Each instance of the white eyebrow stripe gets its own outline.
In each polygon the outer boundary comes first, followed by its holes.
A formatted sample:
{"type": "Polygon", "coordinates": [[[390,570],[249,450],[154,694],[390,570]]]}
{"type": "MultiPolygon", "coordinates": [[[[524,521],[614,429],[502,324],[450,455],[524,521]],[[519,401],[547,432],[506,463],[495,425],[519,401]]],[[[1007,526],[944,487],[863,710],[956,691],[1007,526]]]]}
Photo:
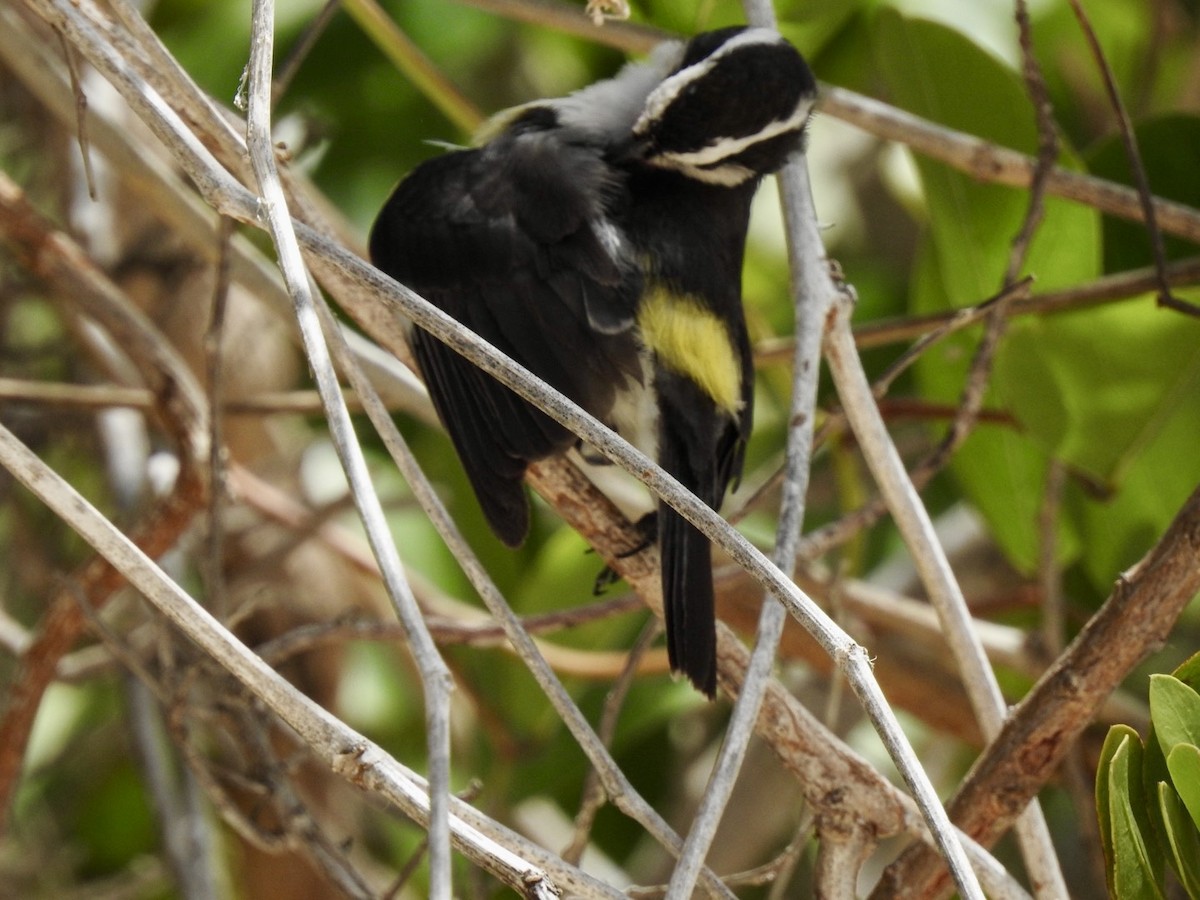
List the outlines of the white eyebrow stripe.
{"type": "Polygon", "coordinates": [[[714,142],[699,150],[687,152],[666,152],[659,155],[658,159],[689,167],[710,165],[733,156],[755,144],[801,127],[809,116],[813,103],[810,99],[800,104],[788,119],[773,121],[754,134],[736,138],[730,137],[719,137],[714,142]]]}
{"type": "Polygon", "coordinates": [[[755,177],[756,173],[747,167],[734,163],[730,163],[710,168],[702,168],[669,158],[661,158],[654,161],[653,166],[680,172],[695,180],[708,184],[726,187],[736,187],[755,177]]]}
{"type": "Polygon", "coordinates": [[[663,112],[689,84],[707,75],[721,59],[739,47],[758,44],[767,45],[778,45],[784,43],[782,36],[770,29],[750,28],[725,42],[710,56],[666,78],[648,97],[643,111],[634,126],[633,133],[639,136],[651,122],[660,117],[663,112]]]}

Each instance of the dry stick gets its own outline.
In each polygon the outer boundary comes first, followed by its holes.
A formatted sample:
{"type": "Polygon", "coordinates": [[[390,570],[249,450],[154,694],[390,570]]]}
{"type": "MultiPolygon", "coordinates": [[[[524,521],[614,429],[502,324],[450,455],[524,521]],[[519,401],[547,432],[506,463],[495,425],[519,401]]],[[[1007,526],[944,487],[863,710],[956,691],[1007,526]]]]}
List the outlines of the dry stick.
{"type": "MultiPolygon", "coordinates": [[[[1156,545],[1133,568],[1122,574],[1104,605],[1011,713],[999,735],[977,761],[949,805],[952,814],[966,813],[959,825],[980,842],[989,845],[1007,830],[1019,810],[1051,777],[1081,731],[1092,721],[1098,705],[1148,653],[1163,645],[1179,615],[1200,589],[1200,488],[1187,499],[1156,545]]],[[[943,896],[951,889],[940,861],[922,847],[911,847],[887,871],[876,896],[943,896]]]]}
{"type": "Polygon", "coordinates": [[[341,393],[313,300],[310,280],[294,233],[276,168],[271,131],[271,75],[274,21],[273,0],[256,0],[253,6],[251,55],[248,70],[248,97],[247,142],[262,198],[262,204],[285,280],[293,299],[307,357],[323,400],[331,434],[383,578],[398,615],[409,632],[409,648],[420,673],[424,695],[430,789],[429,854],[430,879],[429,890],[432,900],[448,900],[452,895],[449,816],[450,772],[449,698],[453,683],[449,672],[423,622],[407,580],[341,393]]]}
{"type": "Polygon", "coordinates": [[[388,59],[465,134],[472,134],[483,118],[473,104],[396,24],[375,0],[341,0],[344,10],[376,44],[388,59]]]}
{"type": "MultiPolygon", "coordinates": [[[[0,463],[91,545],[192,641],[239,680],[298,734],[303,742],[335,772],[401,808],[414,822],[428,823],[429,789],[424,779],[397,763],[376,745],[341,722],[267,666],[169,578],[159,567],[77,492],[0,424],[0,463]]],[[[457,848],[524,896],[550,899],[558,896],[547,875],[548,870],[560,885],[590,897],[619,898],[619,893],[564,863],[457,801],[451,801],[451,825],[457,848]],[[501,835],[503,845],[487,834],[501,835]]]]}
{"type": "MultiPolygon", "coordinates": [[[[898,142],[932,159],[941,161],[982,181],[1022,188],[1031,187],[1037,160],[1028,155],[934,123],[898,109],[880,101],[831,85],[823,90],[821,110],[881,138],[898,142]]],[[[1135,221],[1145,222],[1145,211],[1137,190],[1102,178],[1055,167],[1047,179],[1047,193],[1076,201],[1105,213],[1135,221]]],[[[1200,211],[1184,204],[1153,197],[1152,205],[1156,222],[1163,231],[1200,244],[1200,211]]]]}
{"type": "Polygon", "coordinates": [[[677,36],[655,27],[620,21],[610,21],[598,28],[592,19],[579,5],[547,0],[455,0],[461,5],[473,7],[513,20],[553,29],[618,49],[626,53],[648,53],[660,42],[677,36]]]}
{"type": "Polygon", "coordinates": [[[194,789],[196,782],[188,769],[176,772],[176,756],[163,728],[162,713],[150,688],[127,671],[124,677],[132,743],[162,834],[164,849],[175,878],[177,888],[185,900],[217,900],[220,896],[214,829],[209,828],[201,795],[194,789]]]}
{"type": "MultiPolygon", "coordinates": [[[[1034,109],[1038,136],[1038,149],[1027,208],[1022,223],[1013,239],[1002,287],[1009,288],[1015,284],[1027,257],[1030,244],[1045,216],[1044,195],[1047,181],[1059,155],[1057,128],[1048,92],[1034,52],[1031,25],[1025,0],[1017,0],[1015,13],[1022,56],[1022,74],[1034,109]]],[[[1034,800],[1017,820],[1015,833],[1035,896],[1042,900],[1066,897],[1068,891],[1043,812],[1034,800]]],[[[1007,308],[1012,299],[1010,295],[1003,296],[988,313],[983,337],[971,367],[961,409],[943,445],[944,457],[947,461],[973,428],[978,415],[996,351],[1005,329],[1007,308]]],[[[978,716],[985,739],[994,738],[1007,707],[1001,701],[998,717],[978,716]]],[[[972,693],[972,704],[978,711],[979,697],[972,693]]],[[[999,696],[998,681],[995,693],[999,696]]]]}
{"type": "MultiPolygon", "coordinates": [[[[898,358],[872,385],[872,394],[881,401],[896,379],[913,365],[917,359],[941,341],[982,319],[988,319],[989,323],[1008,317],[1013,304],[1028,297],[1033,280],[1032,275],[1018,281],[1006,280],[1006,286],[997,294],[987,300],[973,306],[950,311],[939,326],[923,335],[898,358]]],[[[855,334],[856,347],[863,347],[855,334]]]]}
{"type": "Polygon", "coordinates": [[[1027,257],[1030,244],[1045,215],[1044,197],[1048,180],[1060,155],[1058,131],[1048,90],[1034,50],[1031,24],[1026,0],[1017,0],[1015,12],[1022,58],[1022,74],[1034,110],[1038,136],[1038,151],[1031,181],[1029,203],[1021,226],[1012,242],[1009,262],[1004,277],[1004,286],[1009,287],[1015,283],[1027,257]]]}
{"type": "MultiPolygon", "coordinates": [[[[1004,703],[993,673],[971,627],[964,600],[923,506],[907,474],[874,402],[849,330],[850,306],[845,302],[835,305],[831,328],[826,338],[826,358],[850,422],[874,478],[883,494],[940,618],[982,728],[995,732],[1003,715],[1004,703]]],[[[964,896],[979,886],[964,885],[961,872],[954,872],[954,878],[964,896]]],[[[949,860],[953,850],[962,851],[955,843],[944,849],[949,860]]],[[[939,813],[945,812],[933,797],[939,813]]]]}
{"type": "Polygon", "coordinates": [[[1060,460],[1051,458],[1048,465],[1042,499],[1038,513],[1038,583],[1040,588],[1042,609],[1041,641],[1046,658],[1055,659],[1064,649],[1066,629],[1066,613],[1058,555],[1058,532],[1061,522],[1061,509],[1068,467],[1060,460]]]}
{"type": "Polygon", "coordinates": [[[77,64],[73,50],[63,35],[59,33],[59,38],[70,79],[71,87],[75,97],[75,108],[77,139],[89,197],[93,202],[97,200],[97,193],[88,137],[87,122],[88,102],[80,81],[77,64]]]}
{"type": "MultiPolygon", "coordinates": [[[[606,695],[597,732],[598,736],[606,748],[611,748],[619,718],[638,671],[640,662],[662,631],[662,625],[656,618],[646,623],[630,650],[625,665],[606,695]]],[[[597,771],[593,766],[585,777],[581,794],[580,807],[574,819],[572,839],[561,853],[565,861],[578,865],[589,842],[597,813],[609,799],[597,771]]]]}
{"type": "MultiPolygon", "coordinates": [[[[827,311],[839,289],[832,282],[819,231],[804,159],[799,153],[779,175],[780,193],[788,235],[792,291],[797,339],[781,506],[772,561],[784,576],[790,577],[795,565],[795,551],[803,521],[813,437],[812,425],[820,366],[820,350],[827,311]]],[[[668,885],[667,900],[684,900],[690,896],[700,867],[709,850],[741,769],[773,668],[788,611],[768,596],[762,606],[750,664],[726,731],[721,750],[703,794],[680,859],[668,885]]],[[[773,25],[773,14],[769,4],[746,4],[755,24],[773,25]]]]}
{"type": "MultiPolygon", "coordinates": [[[[1043,658],[1051,660],[1061,655],[1065,645],[1067,605],[1065,601],[1059,557],[1058,531],[1061,524],[1062,504],[1066,482],[1067,467],[1061,460],[1052,458],[1048,463],[1042,500],[1038,512],[1038,549],[1037,572],[1042,618],[1040,632],[1040,641],[1043,658]]],[[[1064,759],[1060,770],[1061,780],[1076,810],[1083,853],[1080,862],[1085,886],[1090,885],[1091,891],[1085,889],[1082,893],[1100,894],[1105,880],[1102,845],[1096,813],[1094,785],[1083,744],[1077,741],[1064,759]]]]}
{"type": "MultiPolygon", "coordinates": [[[[1081,310],[1105,303],[1134,299],[1151,290],[1158,284],[1158,271],[1152,266],[1102,276],[1074,287],[1033,294],[1027,298],[1015,297],[1008,306],[1009,317],[1037,314],[1054,314],[1081,310]]],[[[856,344],[860,349],[875,348],[918,338],[951,322],[957,322],[960,316],[969,315],[972,322],[977,320],[983,308],[995,298],[990,298],[981,304],[971,307],[921,315],[879,320],[858,325],[855,329],[856,344]]],[[[1166,268],[1167,281],[1174,286],[1188,286],[1200,281],[1200,256],[1169,263],[1166,268]]],[[[762,362],[778,362],[787,358],[792,350],[780,343],[756,351],[756,358],[762,362]]]]}
{"type": "Polygon", "coordinates": [[[218,231],[219,250],[210,318],[203,342],[206,388],[210,419],[208,474],[210,489],[204,543],[204,557],[200,567],[205,584],[209,607],[223,621],[227,614],[223,559],[223,504],[226,498],[224,427],[224,369],[222,355],[226,311],[230,282],[229,250],[233,231],[233,221],[222,217],[218,231]]]}
{"type": "Polygon", "coordinates": [[[1138,141],[1111,68],[1090,21],[1079,0],[1069,1],[1100,72],[1110,103],[1117,118],[1118,127],[1135,183],[1150,241],[1155,267],[1159,274],[1158,304],[1194,316],[1200,316],[1200,307],[1175,297],[1165,274],[1166,258],[1162,234],[1159,228],[1149,183],[1141,155],[1138,141]]]}
{"type": "MultiPolygon", "coordinates": [[[[202,396],[186,366],[162,336],[74,242],[43,218],[28,202],[20,188],[0,172],[0,234],[24,269],[54,288],[59,295],[74,302],[111,335],[115,343],[123,347],[145,383],[158,399],[159,410],[180,456],[181,472],[170,496],[161,501],[133,530],[134,539],[150,553],[164,553],[186,528],[198,503],[202,503],[206,488],[199,467],[207,454],[207,413],[202,396]]],[[[62,591],[52,600],[36,637],[23,653],[22,668],[8,697],[0,729],[0,829],[4,829],[33,720],[48,684],[54,679],[59,660],[70,650],[86,624],[73,593],[62,591]]],[[[73,580],[77,591],[98,607],[122,584],[122,579],[105,560],[95,558],[84,565],[73,580]]]]}
{"type": "Polygon", "coordinates": [[[55,411],[50,415],[60,415],[63,410],[89,411],[102,408],[122,407],[147,411],[152,409],[156,399],[153,392],[145,388],[106,384],[83,384],[36,381],[13,378],[0,378],[0,400],[7,402],[25,403],[37,408],[53,407],[55,411]]]}

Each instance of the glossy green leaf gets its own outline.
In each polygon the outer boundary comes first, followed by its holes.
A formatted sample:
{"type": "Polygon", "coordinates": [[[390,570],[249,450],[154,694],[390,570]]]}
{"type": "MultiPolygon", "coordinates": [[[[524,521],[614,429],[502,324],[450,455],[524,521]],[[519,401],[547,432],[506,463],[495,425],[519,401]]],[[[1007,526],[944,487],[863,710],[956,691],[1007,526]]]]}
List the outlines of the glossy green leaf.
{"type": "Polygon", "coordinates": [[[1200,829],[1200,748],[1192,744],[1178,744],[1167,754],[1167,766],[1172,778],[1173,785],[1188,811],[1195,826],[1200,829]]]}
{"type": "Polygon", "coordinates": [[[1139,900],[1162,897],[1162,858],[1149,833],[1145,797],[1140,776],[1143,748],[1136,736],[1124,735],[1118,742],[1107,767],[1109,823],[1111,830],[1110,892],[1120,900],[1139,900]]]}
{"type": "Polygon", "coordinates": [[[1168,858],[1173,870],[1190,897],[1200,899],[1200,833],[1175,790],[1167,783],[1161,782],[1157,785],[1160,815],[1164,824],[1165,837],[1169,853],[1168,858]]]}
{"type": "Polygon", "coordinates": [[[1110,777],[1113,765],[1113,759],[1119,749],[1127,742],[1135,742],[1141,747],[1140,738],[1137,731],[1123,723],[1111,726],[1104,742],[1097,764],[1097,773],[1095,781],[1096,807],[1102,848],[1106,863],[1106,872],[1111,892],[1112,884],[1112,871],[1114,862],[1113,827],[1111,808],[1112,781],[1110,777]]]}
{"type": "Polygon", "coordinates": [[[1171,675],[1155,674],[1150,677],[1149,700],[1151,716],[1154,723],[1156,736],[1164,756],[1169,758],[1172,749],[1181,744],[1200,746],[1200,694],[1171,675]]]}

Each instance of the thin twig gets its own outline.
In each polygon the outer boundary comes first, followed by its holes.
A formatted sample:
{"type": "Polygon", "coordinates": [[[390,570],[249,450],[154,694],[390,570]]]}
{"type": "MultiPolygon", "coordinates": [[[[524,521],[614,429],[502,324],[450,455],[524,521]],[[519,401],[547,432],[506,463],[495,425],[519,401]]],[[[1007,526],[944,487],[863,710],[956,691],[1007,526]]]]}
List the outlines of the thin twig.
{"type": "Polygon", "coordinates": [[[354,19],[366,34],[397,68],[401,70],[428,99],[438,107],[445,116],[466,134],[473,133],[484,117],[467,97],[462,93],[400,28],[374,0],[342,0],[342,5],[348,15],[354,19]]]}
{"type": "Polygon", "coordinates": [[[1045,194],[1049,178],[1060,155],[1058,130],[1048,89],[1036,56],[1027,0],[1017,0],[1015,10],[1022,63],[1022,76],[1034,111],[1038,137],[1038,149],[1030,187],[1029,200],[1023,221],[1011,244],[1010,255],[1002,285],[1008,287],[1016,283],[1025,262],[1031,242],[1045,215],[1045,194]]]}
{"type": "Polygon", "coordinates": [[[1058,552],[1059,548],[1058,533],[1061,524],[1060,515],[1067,469],[1061,460],[1051,459],[1048,464],[1044,492],[1038,515],[1039,548],[1038,561],[1038,580],[1041,590],[1042,615],[1041,634],[1042,651],[1047,659],[1058,658],[1065,644],[1066,618],[1058,552]]]}
{"type": "Polygon", "coordinates": [[[233,232],[233,221],[222,217],[218,234],[219,250],[210,319],[203,343],[205,362],[206,390],[210,417],[209,456],[208,460],[210,489],[205,534],[205,549],[202,570],[210,607],[219,618],[224,619],[227,613],[224,585],[222,509],[227,490],[225,475],[225,447],[223,433],[224,368],[222,358],[226,309],[230,284],[229,248],[233,232]]]}
{"type": "Polygon", "coordinates": [[[341,0],[326,0],[324,5],[305,27],[280,64],[273,80],[271,93],[273,105],[277,105],[281,97],[285,94],[304,61],[341,7],[341,0]]]}
{"type": "Polygon", "coordinates": [[[88,137],[87,120],[88,102],[79,77],[77,61],[74,50],[62,34],[58,33],[59,38],[70,79],[71,87],[75,97],[76,131],[78,144],[89,197],[94,203],[97,199],[97,192],[88,137]]]}
{"type": "MultiPolygon", "coordinates": [[[[1008,316],[1013,317],[1035,314],[1048,315],[1087,309],[1105,303],[1134,299],[1154,289],[1158,281],[1158,272],[1153,266],[1103,276],[1077,286],[1014,298],[1008,309],[1008,316]]],[[[979,305],[960,310],[950,310],[899,319],[885,319],[861,324],[855,328],[856,345],[862,350],[915,339],[971,310],[980,311],[979,305]]],[[[1173,286],[1190,286],[1200,281],[1200,256],[1168,263],[1166,276],[1173,286]]],[[[763,362],[776,362],[788,358],[791,346],[772,346],[756,351],[756,358],[763,362]]]]}
{"type": "Polygon", "coordinates": [[[1158,223],[1158,217],[1135,131],[1116,83],[1116,79],[1088,15],[1079,0],[1070,0],[1070,4],[1100,72],[1110,104],[1117,119],[1118,127],[1132,173],[1149,239],[1155,267],[1159,276],[1158,305],[1200,317],[1200,306],[1180,299],[1173,295],[1165,273],[1166,257],[1162,233],[1158,223]]]}
{"type": "MultiPolygon", "coordinates": [[[[1032,241],[1045,215],[1045,189],[1059,154],[1058,134],[1048,90],[1034,50],[1032,30],[1026,0],[1017,0],[1015,13],[1022,56],[1022,73],[1035,115],[1038,137],[1038,151],[1026,211],[1019,229],[1012,239],[1009,259],[1001,286],[1007,288],[1015,283],[1024,265],[1032,241]]],[[[1015,833],[1035,896],[1041,900],[1054,900],[1068,895],[1066,884],[1044,816],[1034,800],[1016,821],[1015,833]]],[[[1012,298],[1004,298],[989,313],[983,339],[968,378],[968,386],[977,385],[977,396],[965,391],[963,414],[975,419],[981,406],[985,380],[983,370],[990,370],[992,357],[1006,328],[1006,309],[1012,298]]],[[[985,727],[984,734],[991,738],[993,730],[985,727]]]]}
{"type": "Polygon", "coordinates": [[[181,894],[187,900],[215,900],[219,897],[212,834],[197,794],[188,788],[187,782],[191,780],[186,769],[177,776],[174,756],[162,727],[160,711],[149,688],[136,677],[127,674],[125,681],[134,745],[163,836],[164,848],[181,894]]]}
{"type": "MultiPolygon", "coordinates": [[[[999,687],[970,625],[965,602],[927,515],[918,498],[875,405],[850,333],[848,304],[838,304],[826,343],[826,356],[845,409],[868,464],[900,530],[947,633],[948,640],[985,733],[998,731],[1005,705],[999,687]]],[[[982,896],[971,872],[952,869],[956,883],[964,895],[982,896]]],[[[927,815],[933,814],[926,807],[936,806],[936,813],[944,813],[936,797],[930,798],[923,783],[909,783],[927,815]]],[[[952,839],[941,847],[947,858],[963,864],[962,848],[952,839]]],[[[863,673],[847,668],[846,674],[862,702],[863,673]]],[[[906,743],[888,751],[903,754],[911,753],[906,743]]],[[[891,716],[891,710],[876,709],[874,715],[891,716]]]]}
{"type": "Polygon", "coordinates": [[[600,28],[579,4],[565,3],[558,0],[455,0],[458,4],[476,8],[517,21],[553,29],[615,48],[627,53],[649,53],[659,42],[679,36],[654,27],[622,21],[608,21],[600,28]]]}
{"type": "MultiPolygon", "coordinates": [[[[628,696],[638,670],[638,664],[662,630],[661,623],[653,618],[644,628],[632,647],[626,665],[606,696],[597,733],[605,747],[611,747],[620,713],[628,696]]],[[[588,844],[596,815],[606,802],[608,798],[598,770],[594,767],[589,770],[582,787],[580,807],[575,817],[572,839],[562,852],[563,859],[574,864],[579,863],[588,844]]]]}
{"type": "Polygon", "coordinates": [[[273,0],[257,0],[253,5],[251,55],[249,64],[247,142],[262,198],[262,207],[275,244],[284,278],[292,295],[308,359],[323,400],[332,437],[389,594],[399,616],[409,632],[409,648],[420,671],[425,701],[429,780],[430,896],[436,900],[448,900],[452,894],[449,815],[450,778],[449,703],[452,678],[424,624],[407,580],[340,391],[330,355],[322,334],[309,277],[299,250],[276,168],[271,131],[271,102],[270,95],[274,18],[273,0]]]}
{"type": "MultiPolygon", "coordinates": [[[[1009,282],[994,296],[976,305],[948,312],[941,325],[926,333],[893,362],[883,374],[875,380],[872,386],[872,393],[878,400],[883,397],[897,378],[910,368],[921,356],[942,340],[983,319],[1007,316],[1014,303],[1028,297],[1033,280],[1031,276],[1019,281],[1009,282]]],[[[856,345],[861,346],[856,333],[856,345]]]]}
{"type": "MultiPolygon", "coordinates": [[[[780,194],[788,237],[796,341],[792,392],[782,496],[772,561],[784,576],[790,577],[795,565],[795,552],[803,522],[813,439],[813,413],[816,403],[821,343],[827,312],[839,290],[830,277],[803,156],[798,154],[779,175],[780,194]]],[[[784,607],[767,596],[760,614],[752,657],[725,734],[725,738],[668,887],[667,900],[684,900],[691,896],[699,869],[709,850],[743,764],[777,654],[787,614],[784,607]]],[[[771,3],[746,0],[744,6],[751,24],[773,28],[776,24],[771,3]]]]}
{"type": "MultiPolygon", "coordinates": [[[[940,161],[981,181],[1025,189],[1032,185],[1037,163],[1035,158],[972,135],[947,128],[903,111],[875,99],[834,86],[823,87],[821,110],[880,138],[896,141],[927,157],[940,161]]],[[[1145,221],[1145,212],[1138,191],[1112,181],[1056,166],[1047,178],[1047,194],[1076,201],[1105,213],[1135,221],[1145,221]]],[[[1200,210],[1169,200],[1152,198],[1155,220],[1163,231],[1200,244],[1200,210]]]]}

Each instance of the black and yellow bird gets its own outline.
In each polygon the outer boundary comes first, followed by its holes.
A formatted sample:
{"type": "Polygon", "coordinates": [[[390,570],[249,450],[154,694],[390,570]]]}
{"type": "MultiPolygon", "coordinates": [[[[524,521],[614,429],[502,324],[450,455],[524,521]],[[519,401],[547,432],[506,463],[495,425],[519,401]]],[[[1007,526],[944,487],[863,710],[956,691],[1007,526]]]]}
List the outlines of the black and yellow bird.
{"type": "MultiPolygon", "coordinates": [[[[729,27],[659,47],[648,60],[564,98],[529,103],[492,119],[481,146],[447,153],[422,164],[398,185],[374,223],[369,246],[375,264],[487,340],[630,440],[715,510],[740,476],[752,419],[753,371],[741,296],[741,273],[751,200],[759,182],[799,149],[816,93],[815,80],[801,55],[774,31],[729,27]]],[[[568,449],[577,441],[569,431],[419,328],[409,335],[416,360],[493,531],[509,546],[518,546],[528,534],[530,511],[522,480],[529,463],[568,449]]],[[[657,517],[669,662],[710,697],[716,686],[715,623],[709,540],[662,502],[657,517]]]]}

